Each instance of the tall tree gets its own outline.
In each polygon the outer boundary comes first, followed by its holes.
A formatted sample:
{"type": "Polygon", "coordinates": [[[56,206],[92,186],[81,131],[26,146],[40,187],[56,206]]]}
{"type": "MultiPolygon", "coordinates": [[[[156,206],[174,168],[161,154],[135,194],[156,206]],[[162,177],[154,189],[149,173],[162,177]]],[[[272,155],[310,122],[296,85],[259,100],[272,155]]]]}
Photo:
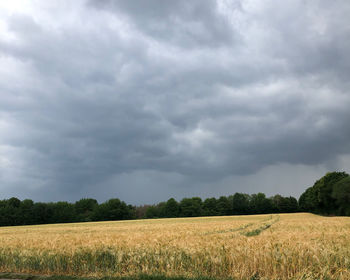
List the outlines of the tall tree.
{"type": "Polygon", "coordinates": [[[341,215],[345,215],[350,216],[350,176],[347,177],[339,181],[335,184],[333,189],[332,196],[336,201],[336,202],[338,209],[336,214],[341,215]]]}
{"type": "Polygon", "coordinates": [[[179,203],[173,198],[171,198],[166,202],[165,207],[165,213],[166,217],[172,218],[177,217],[179,216],[179,212],[180,208],[179,207],[179,203]]]}
{"type": "Polygon", "coordinates": [[[221,215],[230,215],[232,212],[232,205],[229,200],[228,197],[224,196],[220,196],[220,197],[217,201],[217,208],[220,216],[221,215]]]}
{"type": "Polygon", "coordinates": [[[24,199],[26,200],[21,201],[19,208],[20,208],[21,223],[19,224],[26,225],[30,225],[35,223],[34,218],[33,207],[34,209],[34,203],[33,201],[29,199],[24,199]]]}
{"type": "Polygon", "coordinates": [[[272,211],[272,205],[271,200],[268,199],[264,193],[260,193],[256,194],[253,194],[251,197],[251,202],[250,200],[251,207],[254,213],[259,214],[271,213],[272,211]]]}
{"type": "Polygon", "coordinates": [[[336,184],[343,179],[349,177],[348,173],[342,172],[332,172],[328,173],[320,179],[316,181],[314,185],[306,190],[299,198],[299,205],[301,210],[306,211],[310,211],[315,213],[326,214],[336,214],[338,210],[336,199],[333,195],[333,190],[336,184]]]}
{"type": "Polygon", "coordinates": [[[250,199],[251,199],[250,195],[241,193],[235,193],[232,198],[232,214],[236,215],[249,214],[251,213],[250,204],[250,199]]]}
{"type": "Polygon", "coordinates": [[[75,203],[75,209],[78,221],[85,222],[92,221],[93,219],[94,212],[98,206],[98,203],[96,199],[88,198],[84,198],[77,201],[75,203]]]}
{"type": "Polygon", "coordinates": [[[204,200],[203,207],[203,215],[208,216],[216,216],[220,215],[220,214],[217,207],[217,199],[214,197],[210,198],[208,198],[204,200]]]}
{"type": "Polygon", "coordinates": [[[180,205],[180,212],[182,217],[197,217],[203,215],[202,200],[200,197],[194,197],[192,198],[185,198],[181,200],[180,205]]]}
{"type": "Polygon", "coordinates": [[[40,202],[36,202],[38,203],[34,203],[33,208],[33,218],[34,224],[47,224],[51,222],[52,222],[53,209],[51,208],[49,204],[40,202]]]}

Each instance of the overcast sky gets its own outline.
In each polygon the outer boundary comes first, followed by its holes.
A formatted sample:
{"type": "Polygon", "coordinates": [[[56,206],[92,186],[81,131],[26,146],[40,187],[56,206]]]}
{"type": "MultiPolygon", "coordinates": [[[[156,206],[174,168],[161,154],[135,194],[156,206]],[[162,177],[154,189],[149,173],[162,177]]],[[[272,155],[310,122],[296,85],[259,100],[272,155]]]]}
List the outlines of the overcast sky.
{"type": "Polygon", "coordinates": [[[77,200],[83,197],[97,198],[101,202],[114,196],[133,204],[155,203],[173,197],[177,199],[193,196],[209,197],[232,194],[236,192],[292,195],[297,197],[328,171],[350,171],[350,2],[346,0],[283,0],[219,0],[147,0],[143,1],[117,0],[98,0],[20,1],[0,1],[0,200],[13,196],[41,201],[77,200]]]}

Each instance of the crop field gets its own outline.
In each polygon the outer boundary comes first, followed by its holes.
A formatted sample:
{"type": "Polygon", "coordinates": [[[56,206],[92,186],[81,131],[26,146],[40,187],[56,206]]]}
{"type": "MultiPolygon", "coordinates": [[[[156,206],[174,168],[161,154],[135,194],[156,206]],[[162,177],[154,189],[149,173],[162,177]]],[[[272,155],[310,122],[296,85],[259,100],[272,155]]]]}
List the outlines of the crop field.
{"type": "Polygon", "coordinates": [[[215,278],[254,279],[350,279],[350,218],[342,217],[322,217],[306,213],[293,214],[185,218],[86,223],[9,227],[0,228],[0,270],[4,272],[85,276],[133,276],[141,274],[194,277],[205,276],[215,278]]]}

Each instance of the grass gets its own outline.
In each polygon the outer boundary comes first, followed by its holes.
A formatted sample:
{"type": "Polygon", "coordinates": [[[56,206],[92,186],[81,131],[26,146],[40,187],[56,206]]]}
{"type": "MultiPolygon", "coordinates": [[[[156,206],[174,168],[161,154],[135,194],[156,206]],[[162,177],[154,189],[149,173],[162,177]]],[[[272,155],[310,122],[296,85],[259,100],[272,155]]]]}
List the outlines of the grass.
{"type": "Polygon", "coordinates": [[[88,278],[72,276],[56,275],[51,276],[49,275],[34,275],[26,274],[4,273],[0,273],[0,279],[14,279],[19,280],[17,279],[26,280],[214,280],[213,278],[203,277],[194,278],[176,277],[169,277],[162,275],[149,275],[141,274],[137,276],[129,277],[110,277],[96,278],[90,277],[88,278]]]}
{"type": "Polygon", "coordinates": [[[294,214],[191,218],[84,223],[13,227],[0,227],[0,271],[11,273],[50,275],[56,275],[86,277],[122,279],[141,279],[140,277],[152,277],[163,279],[243,279],[350,279],[350,217],[322,217],[305,213],[294,214]]]}

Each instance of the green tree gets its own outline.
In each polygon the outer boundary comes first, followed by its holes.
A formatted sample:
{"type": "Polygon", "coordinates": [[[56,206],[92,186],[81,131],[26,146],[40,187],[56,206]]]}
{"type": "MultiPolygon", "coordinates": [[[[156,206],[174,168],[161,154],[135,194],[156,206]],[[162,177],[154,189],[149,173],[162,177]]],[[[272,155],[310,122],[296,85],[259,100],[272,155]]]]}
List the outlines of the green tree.
{"type": "Polygon", "coordinates": [[[179,203],[173,198],[171,198],[166,202],[165,207],[165,216],[171,218],[178,217],[179,215],[179,203]]]}
{"type": "Polygon", "coordinates": [[[272,204],[273,210],[273,212],[286,213],[290,213],[298,211],[298,204],[297,200],[293,197],[284,197],[278,194],[270,198],[272,204]]]}
{"type": "Polygon", "coordinates": [[[120,199],[114,198],[116,199],[111,199],[99,205],[96,209],[94,217],[94,220],[100,220],[98,221],[106,220],[104,221],[115,220],[119,220],[132,219],[133,217],[133,209],[124,202],[119,200],[120,199]]]}
{"type": "Polygon", "coordinates": [[[236,215],[249,214],[251,211],[250,206],[250,202],[251,198],[250,195],[241,193],[235,193],[232,197],[232,214],[236,215]]]}
{"type": "Polygon", "coordinates": [[[229,200],[226,196],[221,196],[217,201],[217,208],[220,216],[221,215],[230,215],[232,212],[232,205],[229,200]]]}
{"type": "Polygon", "coordinates": [[[166,208],[166,202],[161,202],[156,205],[157,209],[158,215],[159,218],[163,218],[167,217],[166,208]]]}
{"type": "Polygon", "coordinates": [[[251,196],[251,200],[250,202],[253,213],[260,214],[271,213],[272,211],[272,205],[271,200],[268,199],[264,193],[257,193],[259,194],[254,194],[251,196]]]}
{"type": "Polygon", "coordinates": [[[204,200],[203,207],[203,215],[206,216],[218,216],[219,214],[219,212],[217,208],[217,199],[213,197],[212,198],[208,198],[204,200]]]}
{"type": "Polygon", "coordinates": [[[96,199],[88,198],[84,198],[77,201],[75,203],[75,210],[77,217],[76,216],[77,221],[86,222],[92,221],[93,219],[94,212],[98,206],[98,203],[96,199]]]}
{"type": "Polygon", "coordinates": [[[22,219],[20,209],[21,202],[18,198],[14,197],[12,197],[6,201],[4,211],[4,215],[6,215],[6,225],[14,226],[15,225],[19,225],[22,223],[22,219]]]}
{"type": "Polygon", "coordinates": [[[344,178],[348,177],[349,175],[344,172],[330,172],[332,173],[328,173],[317,182],[316,183],[314,187],[316,188],[318,197],[318,211],[323,214],[331,214],[336,212],[337,211],[337,207],[335,201],[335,200],[332,196],[333,188],[335,184],[344,178]]]}
{"type": "Polygon", "coordinates": [[[145,215],[146,218],[159,218],[159,212],[157,206],[153,205],[151,205],[147,207],[145,215]]]}
{"type": "Polygon", "coordinates": [[[306,190],[299,198],[299,206],[302,211],[308,211],[316,213],[325,214],[336,214],[338,211],[338,206],[336,202],[336,198],[334,198],[333,193],[334,186],[340,181],[345,178],[349,177],[348,173],[342,172],[332,172],[328,173],[320,179],[316,181],[314,185],[306,190]]]}
{"type": "Polygon", "coordinates": [[[50,220],[51,223],[64,223],[75,222],[76,220],[76,215],[74,205],[70,203],[63,201],[58,201],[60,202],[53,203],[49,203],[49,208],[50,206],[52,210],[50,220]]]}
{"type": "Polygon", "coordinates": [[[37,202],[38,203],[34,203],[33,208],[33,224],[47,224],[51,222],[52,221],[51,217],[53,213],[53,209],[47,203],[37,202]]]}
{"type": "Polygon", "coordinates": [[[299,208],[301,211],[310,212],[316,212],[317,207],[318,203],[317,195],[316,191],[317,190],[312,187],[310,187],[300,196],[299,201],[299,208]]]}
{"type": "Polygon", "coordinates": [[[18,198],[14,197],[11,197],[7,202],[9,207],[18,208],[20,207],[21,202],[18,198]]]}
{"type": "Polygon", "coordinates": [[[347,177],[342,179],[335,184],[333,189],[332,196],[336,201],[337,207],[338,207],[337,214],[340,215],[345,215],[350,216],[350,176],[347,177]]]}
{"type": "Polygon", "coordinates": [[[147,209],[152,206],[148,205],[142,205],[140,206],[136,206],[135,209],[135,218],[138,219],[142,219],[147,218],[146,213],[147,213],[147,209]]]}
{"type": "Polygon", "coordinates": [[[35,223],[34,218],[33,207],[34,209],[34,203],[33,201],[29,199],[24,199],[20,204],[19,208],[20,208],[21,224],[24,225],[30,225],[35,223]]]}
{"type": "Polygon", "coordinates": [[[9,204],[8,200],[4,200],[0,201],[0,225],[3,226],[7,226],[16,225],[16,221],[18,214],[15,212],[17,212],[17,208],[14,207],[9,204]]]}
{"type": "Polygon", "coordinates": [[[203,215],[202,200],[200,197],[194,197],[192,198],[185,198],[181,200],[180,205],[180,210],[181,216],[186,217],[197,217],[203,215]]]}

